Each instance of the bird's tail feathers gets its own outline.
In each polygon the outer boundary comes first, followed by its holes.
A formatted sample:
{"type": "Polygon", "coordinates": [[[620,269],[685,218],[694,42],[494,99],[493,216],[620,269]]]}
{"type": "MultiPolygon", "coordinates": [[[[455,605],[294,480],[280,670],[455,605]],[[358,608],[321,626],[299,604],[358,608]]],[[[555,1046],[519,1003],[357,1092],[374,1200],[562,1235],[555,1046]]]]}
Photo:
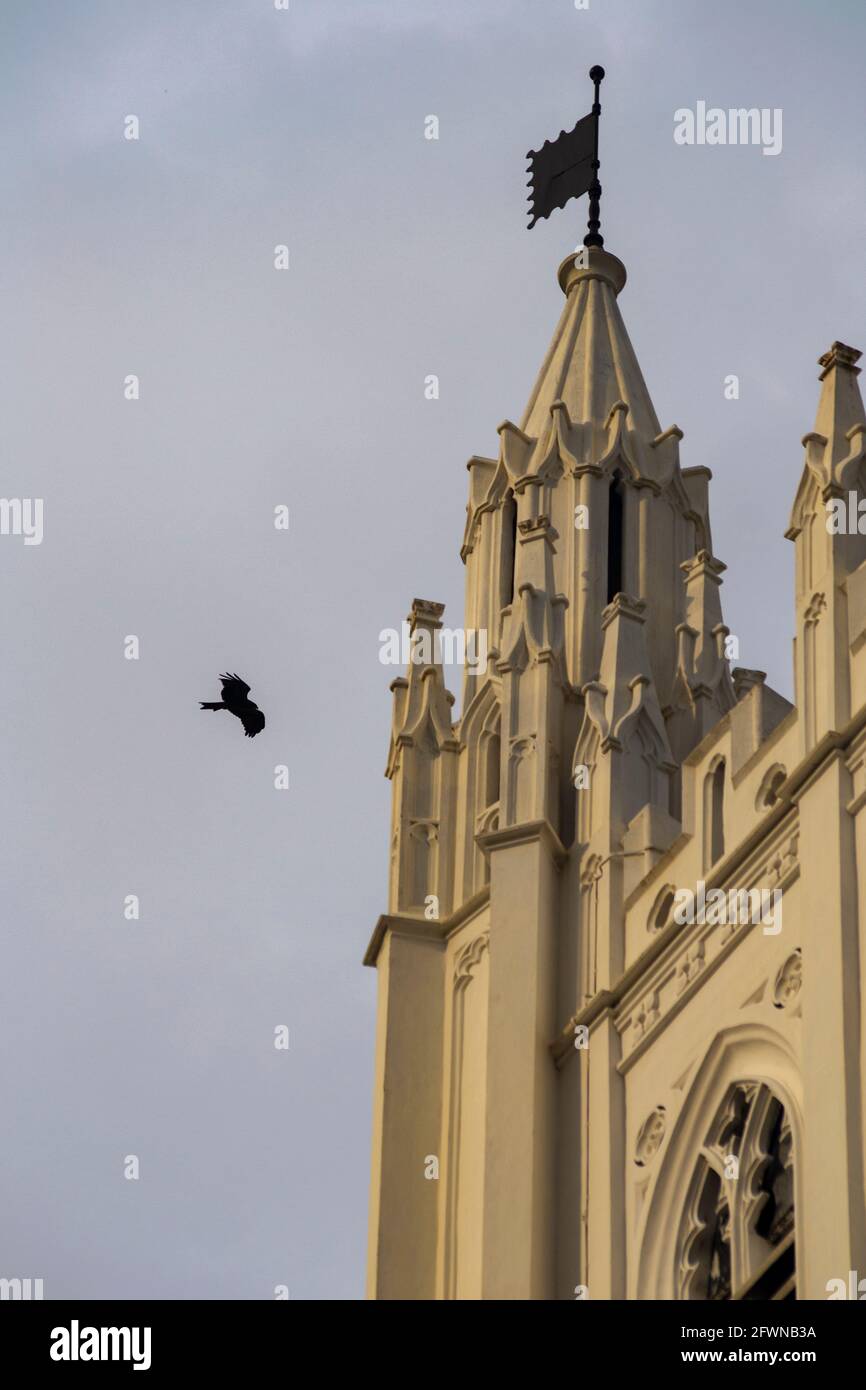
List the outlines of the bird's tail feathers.
{"type": "Polygon", "coordinates": [[[209,710],[214,711],[226,708],[223,702],[200,702],[200,708],[203,710],[209,710]]]}

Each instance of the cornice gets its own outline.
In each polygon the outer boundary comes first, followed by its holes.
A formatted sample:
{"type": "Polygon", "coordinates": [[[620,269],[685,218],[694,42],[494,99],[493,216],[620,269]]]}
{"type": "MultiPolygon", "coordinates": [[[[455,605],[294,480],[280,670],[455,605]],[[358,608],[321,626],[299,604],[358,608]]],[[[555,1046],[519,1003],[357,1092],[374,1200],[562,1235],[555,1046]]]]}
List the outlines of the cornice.
{"type": "Polygon", "coordinates": [[[561,867],[568,859],[568,854],[557,833],[545,818],[534,821],[508,826],[476,836],[476,841],[485,853],[518,845],[542,841],[546,846],[557,867],[561,867]]]}
{"type": "Polygon", "coordinates": [[[410,914],[383,914],[378,918],[363,958],[363,965],[375,966],[385,936],[389,932],[413,939],[421,943],[443,945],[451,934],[484,908],[489,900],[489,884],[476,893],[446,918],[434,921],[410,914]]]}

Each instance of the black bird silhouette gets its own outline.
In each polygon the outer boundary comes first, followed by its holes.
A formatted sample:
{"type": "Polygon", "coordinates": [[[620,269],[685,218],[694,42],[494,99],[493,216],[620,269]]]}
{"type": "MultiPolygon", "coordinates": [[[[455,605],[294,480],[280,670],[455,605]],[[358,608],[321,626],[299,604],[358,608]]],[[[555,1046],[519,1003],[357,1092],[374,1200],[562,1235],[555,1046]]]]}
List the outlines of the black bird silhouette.
{"type": "Polygon", "coordinates": [[[200,709],[212,711],[226,709],[240,719],[247,737],[254,738],[265,726],[265,717],[256,704],[248,699],[250,687],[236,674],[221,674],[222,690],[222,700],[218,702],[200,702],[200,709]]]}

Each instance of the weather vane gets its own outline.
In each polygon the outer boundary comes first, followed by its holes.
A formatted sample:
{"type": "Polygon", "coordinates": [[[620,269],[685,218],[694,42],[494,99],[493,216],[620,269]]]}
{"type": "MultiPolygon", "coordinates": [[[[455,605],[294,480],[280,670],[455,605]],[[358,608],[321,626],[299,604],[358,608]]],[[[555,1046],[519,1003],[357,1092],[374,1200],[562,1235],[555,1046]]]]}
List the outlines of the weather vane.
{"type": "Polygon", "coordinates": [[[594,102],[590,113],[580,120],[571,132],[563,132],[552,142],[546,141],[540,150],[528,152],[530,179],[530,229],[540,218],[547,218],[555,208],[562,208],[571,199],[590,193],[588,229],[583,245],[603,247],[603,238],[600,233],[600,199],[602,190],[598,176],[600,165],[598,154],[599,121],[601,109],[599,98],[600,84],[605,75],[604,69],[596,64],[588,73],[595,87],[594,102]]]}

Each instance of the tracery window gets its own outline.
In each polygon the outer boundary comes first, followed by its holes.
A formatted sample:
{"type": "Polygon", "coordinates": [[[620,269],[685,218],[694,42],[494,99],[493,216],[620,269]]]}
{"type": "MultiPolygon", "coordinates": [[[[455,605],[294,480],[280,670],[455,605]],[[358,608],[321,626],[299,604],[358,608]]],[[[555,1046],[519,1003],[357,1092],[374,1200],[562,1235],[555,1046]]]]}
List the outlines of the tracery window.
{"type": "Polygon", "coordinates": [[[711,1126],[695,1169],[680,1237],[679,1297],[690,1300],[795,1299],[794,1198],[792,1133],[784,1107],[768,1087],[756,1082],[740,1082],[731,1087],[711,1126]]]}

